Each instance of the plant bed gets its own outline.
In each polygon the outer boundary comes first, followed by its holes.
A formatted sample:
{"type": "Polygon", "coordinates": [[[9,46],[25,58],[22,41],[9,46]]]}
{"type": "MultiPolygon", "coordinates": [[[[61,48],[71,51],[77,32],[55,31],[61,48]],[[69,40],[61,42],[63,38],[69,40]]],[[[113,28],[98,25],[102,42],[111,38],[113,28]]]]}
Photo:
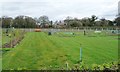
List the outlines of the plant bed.
{"type": "Polygon", "coordinates": [[[2,45],[2,48],[14,48],[14,46],[15,46],[21,42],[21,41],[24,37],[25,36],[21,36],[21,37],[14,39],[8,43],[4,43],[6,44],[2,45]]]}

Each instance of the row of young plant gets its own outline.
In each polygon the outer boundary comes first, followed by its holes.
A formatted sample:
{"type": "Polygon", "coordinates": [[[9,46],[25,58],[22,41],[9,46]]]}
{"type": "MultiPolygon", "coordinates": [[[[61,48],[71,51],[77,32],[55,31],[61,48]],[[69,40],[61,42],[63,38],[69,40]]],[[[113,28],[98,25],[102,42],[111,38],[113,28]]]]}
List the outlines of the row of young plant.
{"type": "Polygon", "coordinates": [[[3,38],[2,48],[12,48],[15,46],[24,38],[25,31],[22,30],[14,29],[14,30],[9,30],[9,29],[6,29],[6,31],[5,30],[3,31],[3,35],[4,37],[3,38]],[[4,40],[7,40],[7,41],[4,42],[4,40]],[[8,40],[7,39],[8,39],[8,40]]]}
{"type": "MultiPolygon", "coordinates": [[[[85,62],[80,62],[76,64],[75,64],[71,67],[70,68],[69,63],[65,64],[66,66],[67,67],[59,68],[59,66],[55,67],[57,68],[52,69],[51,67],[51,69],[49,68],[44,67],[46,68],[43,67],[42,69],[38,69],[40,70],[44,70],[42,71],[46,70],[44,71],[50,71],[48,70],[55,72],[53,71],[58,71],[56,70],[61,71],[74,71],[72,72],[77,71],[87,72],[96,71],[94,72],[98,71],[102,71],[109,72],[107,71],[112,72],[118,72],[119,66],[118,65],[120,64],[120,60],[116,61],[107,63],[100,64],[102,65],[96,64],[92,64],[90,68],[85,62]]],[[[12,71],[16,71],[16,70],[21,71],[25,70],[23,71],[31,70],[32,72],[32,69],[27,68],[23,67],[23,69],[21,66],[20,68],[14,69],[9,69],[12,71]]],[[[3,69],[3,71],[4,71],[4,70],[3,69]]]]}

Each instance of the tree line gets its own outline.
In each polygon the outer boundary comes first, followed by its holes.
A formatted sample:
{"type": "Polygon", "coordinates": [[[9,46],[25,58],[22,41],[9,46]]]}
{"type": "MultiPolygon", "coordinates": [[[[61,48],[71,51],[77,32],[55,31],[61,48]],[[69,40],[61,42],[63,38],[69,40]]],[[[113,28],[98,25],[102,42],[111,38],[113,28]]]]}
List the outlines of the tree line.
{"type": "Polygon", "coordinates": [[[6,16],[2,16],[0,19],[2,28],[8,28],[12,27],[19,28],[37,28],[35,27],[44,28],[55,28],[56,24],[57,26],[61,25],[65,25],[63,26],[67,28],[80,27],[106,27],[110,26],[111,27],[115,27],[120,26],[120,17],[116,17],[113,21],[105,19],[105,18],[98,19],[98,17],[94,15],[93,15],[90,17],[86,17],[81,19],[75,18],[69,17],[71,16],[65,17],[67,18],[62,21],[60,20],[61,21],[56,21],[54,22],[49,20],[48,16],[43,15],[43,16],[38,17],[40,18],[33,18],[28,16],[20,15],[21,16],[17,16],[14,18],[6,16]]]}
{"type": "Polygon", "coordinates": [[[104,18],[98,19],[98,17],[94,15],[93,14],[90,18],[88,17],[87,17],[80,19],[68,17],[63,21],[67,24],[68,27],[104,27],[113,26],[111,27],[115,26],[119,26],[120,24],[120,17],[115,18],[115,20],[111,21],[112,20],[108,20],[104,18]]]}

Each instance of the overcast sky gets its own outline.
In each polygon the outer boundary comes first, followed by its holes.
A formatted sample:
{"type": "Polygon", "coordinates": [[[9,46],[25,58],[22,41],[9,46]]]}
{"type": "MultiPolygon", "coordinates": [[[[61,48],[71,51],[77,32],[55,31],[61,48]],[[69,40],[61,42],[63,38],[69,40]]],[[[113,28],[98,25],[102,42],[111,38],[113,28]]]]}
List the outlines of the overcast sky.
{"type": "Polygon", "coordinates": [[[50,20],[62,20],[66,18],[68,16],[80,18],[80,19],[84,17],[90,17],[91,15],[95,15],[99,17],[100,18],[104,18],[113,20],[116,16],[118,13],[118,1],[120,0],[19,0],[21,1],[15,0],[0,0],[1,1],[0,4],[0,16],[5,15],[13,17],[20,15],[24,15],[32,17],[37,17],[37,18],[43,15],[47,15],[48,16],[50,20]]]}

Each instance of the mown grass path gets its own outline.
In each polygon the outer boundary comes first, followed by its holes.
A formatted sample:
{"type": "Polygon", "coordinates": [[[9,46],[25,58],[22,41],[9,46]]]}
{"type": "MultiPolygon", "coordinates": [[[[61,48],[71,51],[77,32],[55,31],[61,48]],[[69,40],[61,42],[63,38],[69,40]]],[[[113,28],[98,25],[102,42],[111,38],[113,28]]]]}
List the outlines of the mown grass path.
{"type": "Polygon", "coordinates": [[[2,58],[3,64],[3,69],[15,69],[22,68],[35,70],[36,69],[66,69],[65,65],[66,61],[68,62],[69,66],[70,67],[72,68],[79,60],[79,54],[80,44],[82,44],[83,56],[83,61],[89,66],[93,64],[102,64],[106,62],[109,62],[117,60],[118,56],[118,43],[117,39],[114,38],[117,38],[113,36],[103,37],[91,37],[83,36],[67,37],[59,37],[55,35],[49,36],[46,34],[42,32],[41,33],[37,32],[39,33],[34,32],[30,32],[25,35],[25,37],[20,44],[15,48],[10,51],[6,52],[8,53],[3,54],[3,60],[2,58]]]}

